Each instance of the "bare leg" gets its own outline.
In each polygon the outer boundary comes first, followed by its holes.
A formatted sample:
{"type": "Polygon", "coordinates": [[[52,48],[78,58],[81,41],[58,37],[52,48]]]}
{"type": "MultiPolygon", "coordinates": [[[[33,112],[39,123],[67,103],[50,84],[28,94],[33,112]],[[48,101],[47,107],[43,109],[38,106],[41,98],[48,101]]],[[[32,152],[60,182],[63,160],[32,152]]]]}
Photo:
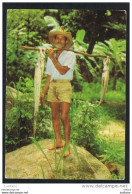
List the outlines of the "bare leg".
{"type": "MultiPolygon", "coordinates": [[[[69,118],[69,112],[70,104],[66,102],[62,102],[61,105],[61,117],[63,124],[64,128],[65,140],[65,147],[70,140],[70,132],[71,128],[69,118]]],[[[70,153],[70,149],[69,147],[64,156],[64,157],[68,156],[70,153]]]]}
{"type": "MultiPolygon", "coordinates": [[[[52,118],[53,126],[55,134],[56,140],[56,148],[59,148],[64,146],[62,140],[61,136],[61,132],[60,117],[60,103],[58,102],[52,102],[50,103],[52,112],[52,118]]],[[[55,149],[55,146],[53,145],[49,147],[49,150],[55,149]]]]}

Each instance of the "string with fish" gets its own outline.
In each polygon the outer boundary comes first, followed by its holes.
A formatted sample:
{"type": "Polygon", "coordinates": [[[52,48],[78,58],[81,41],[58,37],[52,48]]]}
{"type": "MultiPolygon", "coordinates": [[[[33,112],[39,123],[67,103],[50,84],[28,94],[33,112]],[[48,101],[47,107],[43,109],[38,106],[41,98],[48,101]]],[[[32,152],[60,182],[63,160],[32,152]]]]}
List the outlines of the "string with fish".
{"type": "Polygon", "coordinates": [[[103,102],[105,94],[107,90],[109,79],[109,68],[110,58],[108,55],[107,58],[104,58],[103,63],[104,67],[103,65],[103,70],[101,84],[101,94],[99,104],[94,106],[95,107],[97,107],[103,102]]]}
{"type": "Polygon", "coordinates": [[[40,93],[41,83],[44,71],[45,63],[45,50],[40,49],[40,51],[38,53],[38,60],[36,65],[35,66],[34,82],[34,116],[33,131],[33,137],[35,137],[36,130],[37,120],[37,116],[39,108],[40,97],[40,93]]]}

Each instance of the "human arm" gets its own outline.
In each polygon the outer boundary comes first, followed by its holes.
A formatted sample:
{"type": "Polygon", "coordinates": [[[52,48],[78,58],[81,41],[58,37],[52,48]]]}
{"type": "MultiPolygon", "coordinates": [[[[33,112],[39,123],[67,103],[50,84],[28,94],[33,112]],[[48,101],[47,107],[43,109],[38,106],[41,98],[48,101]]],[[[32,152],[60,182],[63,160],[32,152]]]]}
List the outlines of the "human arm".
{"type": "Polygon", "coordinates": [[[70,68],[67,66],[63,66],[58,62],[56,58],[52,57],[54,58],[51,59],[54,65],[61,75],[67,74],[66,73],[70,68]]]}
{"type": "Polygon", "coordinates": [[[67,73],[66,72],[70,69],[68,66],[62,66],[54,56],[54,50],[52,49],[48,49],[49,57],[53,63],[55,67],[59,72],[62,76],[63,75],[67,73]]]}
{"type": "Polygon", "coordinates": [[[40,100],[43,104],[45,101],[44,99],[48,90],[50,82],[51,76],[52,75],[47,75],[46,82],[41,96],[40,99],[40,100]]]}

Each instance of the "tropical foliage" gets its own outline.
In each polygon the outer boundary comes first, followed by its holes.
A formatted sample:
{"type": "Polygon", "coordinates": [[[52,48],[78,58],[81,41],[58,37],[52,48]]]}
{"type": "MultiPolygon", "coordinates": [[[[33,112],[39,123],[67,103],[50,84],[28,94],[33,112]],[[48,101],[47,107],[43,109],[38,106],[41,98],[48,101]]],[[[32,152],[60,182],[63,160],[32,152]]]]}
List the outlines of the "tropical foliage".
{"type": "MultiPolygon", "coordinates": [[[[52,29],[59,29],[60,25],[64,25],[66,30],[72,31],[74,45],[70,48],[76,51],[86,52],[94,54],[98,54],[107,55],[116,59],[110,61],[110,80],[107,93],[105,99],[110,101],[125,102],[125,90],[126,68],[126,16],[125,11],[107,10],[83,10],[61,9],[57,10],[21,9],[9,9],[7,13],[6,65],[6,85],[10,86],[21,92],[16,95],[11,102],[7,101],[7,105],[11,103],[11,109],[7,110],[6,115],[6,124],[5,143],[7,152],[16,149],[21,146],[32,142],[29,138],[32,132],[33,122],[33,94],[34,90],[33,86],[34,70],[34,66],[37,60],[37,51],[26,51],[20,48],[20,46],[25,45],[35,47],[47,47],[51,46],[48,41],[48,32],[52,29]]],[[[94,57],[88,57],[78,54],[72,83],[73,87],[73,100],[71,104],[70,114],[71,118],[71,124],[72,128],[71,137],[76,143],[83,146],[94,154],[94,155],[99,154],[105,158],[111,160],[117,160],[123,163],[124,161],[121,154],[123,148],[119,149],[115,142],[112,144],[109,141],[100,139],[98,131],[103,122],[109,119],[118,119],[125,120],[125,112],[123,108],[115,107],[115,112],[113,112],[113,108],[104,106],[95,109],[92,104],[100,98],[100,87],[103,64],[103,57],[92,58],[94,57]],[[116,150],[118,150],[119,154],[116,158],[116,150]],[[105,150],[103,150],[103,145],[107,146],[105,150]],[[108,143],[112,145],[109,149],[108,143]]],[[[51,113],[50,108],[47,103],[44,107],[40,106],[38,117],[38,130],[36,136],[37,141],[42,138],[53,138],[52,128],[51,113]]],[[[45,82],[45,74],[42,81],[42,89],[45,82]]],[[[63,130],[61,135],[64,137],[63,130]]]]}

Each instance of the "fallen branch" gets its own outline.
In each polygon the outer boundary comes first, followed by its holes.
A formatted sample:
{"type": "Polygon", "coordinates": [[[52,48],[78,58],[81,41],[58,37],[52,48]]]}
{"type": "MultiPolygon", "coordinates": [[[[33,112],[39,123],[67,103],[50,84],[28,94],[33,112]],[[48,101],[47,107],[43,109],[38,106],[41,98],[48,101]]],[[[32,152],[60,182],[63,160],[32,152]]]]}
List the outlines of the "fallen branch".
{"type": "MultiPolygon", "coordinates": [[[[96,55],[85,53],[78,51],[76,51],[68,49],[64,49],[64,50],[71,51],[75,53],[85,55],[83,56],[94,57],[100,57],[107,58],[107,56],[105,55],[96,55]]],[[[31,50],[40,51],[40,48],[25,46],[21,46],[20,48],[27,50],[31,50]]],[[[43,52],[44,50],[45,52],[46,48],[42,48],[41,48],[43,52]]],[[[111,57],[109,57],[110,59],[115,60],[115,58],[111,57]]]]}

